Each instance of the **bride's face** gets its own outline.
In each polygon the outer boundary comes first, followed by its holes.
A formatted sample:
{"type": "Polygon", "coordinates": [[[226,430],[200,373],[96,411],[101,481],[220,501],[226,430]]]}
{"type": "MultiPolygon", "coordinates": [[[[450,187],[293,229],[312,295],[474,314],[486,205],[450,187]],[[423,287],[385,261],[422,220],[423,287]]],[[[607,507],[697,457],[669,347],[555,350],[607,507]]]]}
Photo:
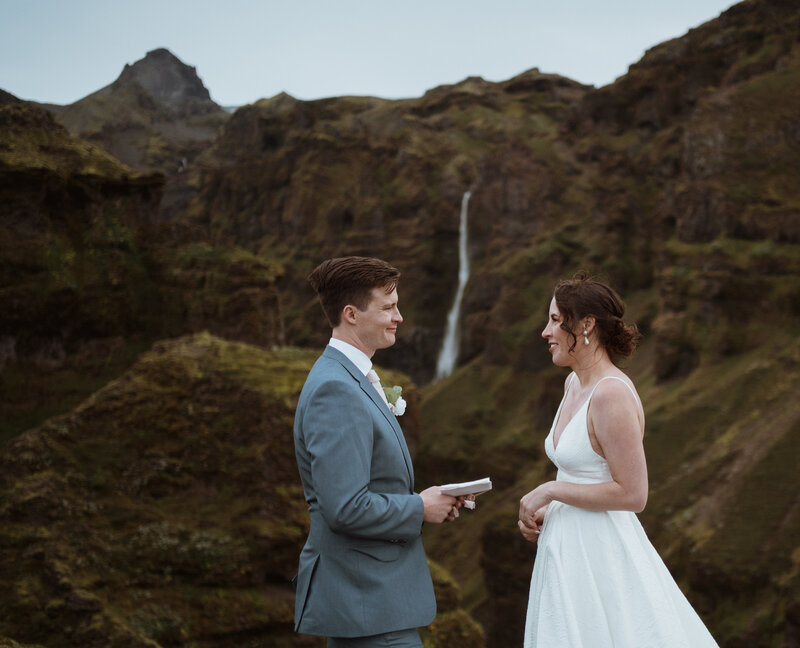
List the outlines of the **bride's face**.
{"type": "Polygon", "coordinates": [[[574,361],[574,353],[569,352],[571,339],[567,332],[561,326],[563,319],[557,306],[555,298],[552,298],[550,305],[547,325],[542,332],[542,337],[547,341],[548,349],[551,354],[553,363],[558,366],[568,366],[574,361]]]}

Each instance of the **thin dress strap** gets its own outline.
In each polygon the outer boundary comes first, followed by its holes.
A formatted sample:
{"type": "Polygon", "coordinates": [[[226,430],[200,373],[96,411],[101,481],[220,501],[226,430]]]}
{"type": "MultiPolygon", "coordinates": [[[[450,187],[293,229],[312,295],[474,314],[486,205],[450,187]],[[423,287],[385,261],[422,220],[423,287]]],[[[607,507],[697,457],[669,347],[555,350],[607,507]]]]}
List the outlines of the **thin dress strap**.
{"type": "Polygon", "coordinates": [[[637,403],[641,405],[641,401],[635,391],[628,382],[621,378],[617,376],[607,376],[602,378],[596,383],[589,396],[587,400],[587,404],[591,399],[595,391],[601,382],[608,379],[612,379],[617,380],[621,382],[627,387],[634,397],[637,403]]]}

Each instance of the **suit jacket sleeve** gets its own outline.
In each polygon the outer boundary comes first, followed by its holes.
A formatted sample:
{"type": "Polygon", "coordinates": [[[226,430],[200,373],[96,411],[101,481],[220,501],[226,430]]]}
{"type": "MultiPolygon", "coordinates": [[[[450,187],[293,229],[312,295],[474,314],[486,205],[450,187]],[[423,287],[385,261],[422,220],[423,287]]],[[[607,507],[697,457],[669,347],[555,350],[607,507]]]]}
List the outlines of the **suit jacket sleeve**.
{"type": "MultiPolygon", "coordinates": [[[[413,492],[413,486],[408,478],[402,488],[392,489],[405,492],[374,492],[370,489],[375,419],[375,406],[365,395],[358,384],[351,381],[325,381],[319,384],[309,399],[303,418],[303,426],[306,448],[310,455],[314,489],[321,513],[332,530],[359,537],[398,541],[410,541],[419,536],[423,520],[424,508],[421,497],[413,492]]],[[[402,454],[398,445],[397,452],[402,462],[402,454]]]]}

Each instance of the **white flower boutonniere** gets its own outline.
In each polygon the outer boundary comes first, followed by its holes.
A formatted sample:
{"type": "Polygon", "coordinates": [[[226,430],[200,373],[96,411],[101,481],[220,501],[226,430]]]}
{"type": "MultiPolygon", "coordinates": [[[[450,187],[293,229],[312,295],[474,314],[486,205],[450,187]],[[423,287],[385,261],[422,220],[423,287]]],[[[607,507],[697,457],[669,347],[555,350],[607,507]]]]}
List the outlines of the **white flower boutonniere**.
{"type": "Polygon", "coordinates": [[[404,414],[406,407],[406,402],[402,397],[402,387],[396,385],[392,387],[383,387],[383,389],[387,399],[390,411],[396,416],[401,416],[404,414]]]}

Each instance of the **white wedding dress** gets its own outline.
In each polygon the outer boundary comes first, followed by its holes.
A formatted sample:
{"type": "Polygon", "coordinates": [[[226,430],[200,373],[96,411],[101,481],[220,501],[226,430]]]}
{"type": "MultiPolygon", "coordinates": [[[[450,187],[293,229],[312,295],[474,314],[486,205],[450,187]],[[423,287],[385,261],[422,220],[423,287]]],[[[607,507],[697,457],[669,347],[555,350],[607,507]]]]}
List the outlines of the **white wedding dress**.
{"type": "MultiPolygon", "coordinates": [[[[646,535],[636,515],[628,511],[593,512],[555,501],[549,505],[540,537],[531,582],[524,641],[524,648],[699,648],[718,646],[675,582],[646,535]]],[[[555,448],[553,435],[564,401],[560,405],[545,444],[546,453],[558,469],[557,480],[585,484],[609,482],[612,478],[607,462],[592,449],[586,422],[591,394],[565,427],[555,448]]],[[[607,377],[623,382],[635,393],[628,383],[619,378],[607,377]]]]}

